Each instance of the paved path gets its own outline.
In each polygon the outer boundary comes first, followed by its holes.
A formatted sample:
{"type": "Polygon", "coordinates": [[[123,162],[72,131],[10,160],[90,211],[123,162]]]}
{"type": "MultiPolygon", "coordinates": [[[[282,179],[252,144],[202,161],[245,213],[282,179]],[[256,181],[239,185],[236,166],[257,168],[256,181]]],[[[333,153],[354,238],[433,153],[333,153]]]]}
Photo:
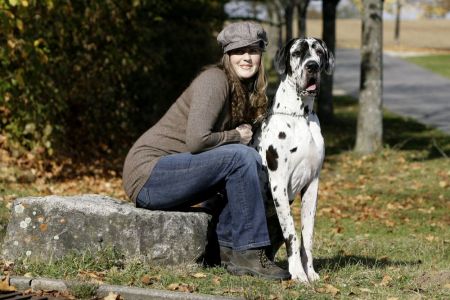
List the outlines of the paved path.
{"type": "MultiPolygon", "coordinates": [[[[450,80],[408,62],[400,58],[385,54],[384,56],[383,103],[385,108],[400,115],[412,117],[421,122],[440,129],[445,132],[450,134],[450,80]]],[[[340,89],[357,98],[359,94],[360,70],[360,51],[351,49],[338,49],[336,52],[336,67],[334,77],[334,84],[336,89],[340,89]]]]}

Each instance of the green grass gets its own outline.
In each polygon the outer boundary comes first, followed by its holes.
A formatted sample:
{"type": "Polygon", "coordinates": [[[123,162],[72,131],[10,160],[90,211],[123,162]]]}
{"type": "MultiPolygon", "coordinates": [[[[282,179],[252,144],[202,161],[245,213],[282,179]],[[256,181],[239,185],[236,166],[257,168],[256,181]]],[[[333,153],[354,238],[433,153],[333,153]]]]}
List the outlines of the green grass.
{"type": "Polygon", "coordinates": [[[424,56],[412,57],[406,58],[406,60],[428,69],[445,77],[450,78],[450,55],[430,55],[428,56],[424,56]]]}
{"type": "MultiPolygon", "coordinates": [[[[323,132],[327,146],[327,157],[322,171],[315,231],[315,242],[314,253],[316,269],[321,277],[320,281],[310,286],[301,285],[291,281],[282,283],[267,281],[247,276],[239,277],[230,275],[222,268],[205,268],[195,265],[186,265],[174,267],[163,267],[128,259],[110,248],[98,253],[72,254],[59,261],[36,263],[18,260],[12,272],[19,275],[30,273],[35,276],[40,276],[80,280],[85,283],[77,292],[79,296],[91,294],[89,283],[96,284],[101,282],[159,289],[165,289],[228,296],[243,296],[249,299],[330,299],[334,298],[381,299],[395,298],[402,299],[420,298],[433,299],[450,299],[450,216],[450,160],[444,156],[450,156],[450,136],[409,119],[386,113],[384,120],[384,149],[372,155],[360,156],[352,152],[355,141],[357,102],[347,97],[336,97],[335,102],[336,119],[332,122],[322,121],[323,132]]],[[[33,186],[20,187],[3,184],[1,195],[34,193],[33,186]]],[[[285,251],[282,247],[277,257],[278,264],[286,265],[285,251]]],[[[297,200],[293,207],[299,228],[299,209],[297,200]]],[[[4,206],[0,206],[0,218],[4,220],[6,216],[4,206]]]]}

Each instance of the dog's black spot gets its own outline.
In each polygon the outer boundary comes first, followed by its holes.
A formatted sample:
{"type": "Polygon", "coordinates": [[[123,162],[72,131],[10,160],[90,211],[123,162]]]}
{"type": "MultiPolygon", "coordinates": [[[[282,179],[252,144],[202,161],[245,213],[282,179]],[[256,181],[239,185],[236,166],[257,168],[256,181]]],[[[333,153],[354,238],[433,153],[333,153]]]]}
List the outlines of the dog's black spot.
{"type": "Polygon", "coordinates": [[[277,108],[279,108],[280,104],[279,102],[277,105],[277,108]]]}
{"type": "Polygon", "coordinates": [[[309,108],[307,105],[304,109],[304,111],[306,115],[309,114],[309,108]]]}
{"type": "Polygon", "coordinates": [[[279,207],[280,206],[278,200],[275,198],[273,199],[275,207],[279,207]]]}
{"type": "Polygon", "coordinates": [[[286,137],[286,136],[285,132],[279,132],[278,138],[281,139],[285,139],[286,137]]]}
{"type": "Polygon", "coordinates": [[[294,239],[294,235],[292,234],[291,233],[287,239],[285,239],[286,244],[287,256],[290,257],[292,256],[292,242],[294,239]]]}
{"type": "Polygon", "coordinates": [[[290,128],[291,128],[290,124],[288,123],[287,122],[287,127],[290,128]]]}
{"type": "Polygon", "coordinates": [[[285,93],[285,89],[283,87],[282,92],[285,93]]]}
{"type": "Polygon", "coordinates": [[[286,157],[284,161],[287,162],[287,158],[286,157]]]}
{"type": "Polygon", "coordinates": [[[297,97],[297,101],[301,100],[300,99],[300,97],[297,97]]]}
{"type": "Polygon", "coordinates": [[[277,187],[278,186],[274,186],[273,189],[274,193],[276,191],[277,187]]]}
{"type": "Polygon", "coordinates": [[[297,147],[290,149],[290,152],[293,153],[297,151],[297,147]]]}
{"type": "Polygon", "coordinates": [[[267,151],[266,149],[266,159],[268,168],[272,171],[273,171],[277,170],[278,166],[278,154],[276,150],[273,146],[274,145],[270,145],[268,149],[267,151]]]}

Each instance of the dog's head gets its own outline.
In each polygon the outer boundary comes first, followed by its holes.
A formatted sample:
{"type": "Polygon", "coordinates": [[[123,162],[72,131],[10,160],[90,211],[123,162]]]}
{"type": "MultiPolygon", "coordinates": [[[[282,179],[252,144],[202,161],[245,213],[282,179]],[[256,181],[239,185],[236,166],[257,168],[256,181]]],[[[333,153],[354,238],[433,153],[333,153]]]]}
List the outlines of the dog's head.
{"type": "Polygon", "coordinates": [[[314,38],[307,38],[303,39],[292,39],[283,47],[277,51],[274,62],[275,68],[279,74],[283,75],[290,76],[295,83],[299,93],[315,96],[318,92],[320,87],[320,73],[323,71],[328,74],[332,74],[334,67],[334,58],[333,53],[329,52],[325,44],[322,40],[314,38]]]}

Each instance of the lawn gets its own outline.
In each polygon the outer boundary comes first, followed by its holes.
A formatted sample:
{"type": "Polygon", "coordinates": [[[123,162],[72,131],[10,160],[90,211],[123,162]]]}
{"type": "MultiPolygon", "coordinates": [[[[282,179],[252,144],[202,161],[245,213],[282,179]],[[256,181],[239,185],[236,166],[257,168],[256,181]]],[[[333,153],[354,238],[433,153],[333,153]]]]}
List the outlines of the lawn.
{"type": "Polygon", "coordinates": [[[421,66],[430,70],[445,77],[450,78],[450,55],[428,55],[426,56],[419,56],[406,58],[406,60],[421,66]]]}
{"type": "MultiPolygon", "coordinates": [[[[82,255],[72,255],[60,261],[38,264],[18,261],[13,265],[2,264],[3,270],[18,275],[28,275],[81,280],[85,285],[72,291],[80,297],[88,297],[91,286],[102,282],[152,288],[230,296],[243,296],[249,299],[317,299],[342,298],[375,299],[409,299],[413,298],[450,299],[450,174],[450,136],[415,122],[386,112],[384,120],[384,149],[374,155],[360,156],[352,152],[355,135],[357,108],[356,101],[347,97],[335,97],[336,118],[332,123],[322,119],[323,131],[327,146],[327,154],[321,178],[316,224],[314,253],[316,268],[322,279],[311,286],[300,285],[293,282],[270,282],[248,276],[242,277],[231,276],[222,268],[204,268],[194,265],[165,268],[122,259],[120,254],[108,248],[101,253],[86,253],[82,255]]],[[[10,203],[16,197],[25,195],[99,193],[123,198],[119,176],[112,171],[107,175],[86,175],[77,179],[57,180],[40,178],[30,183],[20,183],[4,179],[0,183],[0,228],[4,231],[10,203]]],[[[286,266],[285,250],[281,249],[276,262],[286,266]]],[[[298,226],[299,210],[297,200],[294,205],[298,226]]]]}

